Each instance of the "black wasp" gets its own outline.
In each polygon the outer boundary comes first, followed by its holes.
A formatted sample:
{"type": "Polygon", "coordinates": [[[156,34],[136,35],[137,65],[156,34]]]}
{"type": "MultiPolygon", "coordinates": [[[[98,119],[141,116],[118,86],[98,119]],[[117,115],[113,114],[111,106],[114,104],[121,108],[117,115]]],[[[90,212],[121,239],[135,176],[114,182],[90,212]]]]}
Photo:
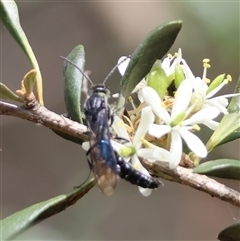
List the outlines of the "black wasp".
{"type": "Polygon", "coordinates": [[[89,129],[89,134],[90,148],[87,152],[86,155],[90,154],[90,158],[89,162],[96,180],[96,182],[100,190],[107,196],[111,196],[117,184],[117,180],[118,168],[117,163],[116,156],[110,141],[111,136],[109,128],[109,119],[112,123],[112,117],[110,114],[110,108],[108,104],[108,99],[110,92],[108,88],[103,84],[98,85],[93,85],[91,89],[89,98],[87,99],[84,107],[84,111],[86,120],[86,124],[89,129]]]}
{"type": "Polygon", "coordinates": [[[74,65],[89,81],[92,85],[87,99],[84,106],[84,112],[87,126],[89,130],[88,134],[90,143],[90,147],[86,154],[87,156],[90,155],[90,161],[88,158],[89,165],[93,172],[97,184],[99,188],[107,197],[112,195],[117,183],[118,175],[122,178],[131,183],[145,188],[149,188],[153,189],[158,187],[160,185],[159,181],[136,170],[131,164],[126,162],[113,148],[111,142],[111,137],[110,128],[114,117],[109,106],[108,101],[110,94],[110,90],[105,84],[106,81],[115,69],[116,67],[111,71],[102,84],[93,85],[92,81],[72,62],[70,60],[63,58],[67,61],[74,65]]]}

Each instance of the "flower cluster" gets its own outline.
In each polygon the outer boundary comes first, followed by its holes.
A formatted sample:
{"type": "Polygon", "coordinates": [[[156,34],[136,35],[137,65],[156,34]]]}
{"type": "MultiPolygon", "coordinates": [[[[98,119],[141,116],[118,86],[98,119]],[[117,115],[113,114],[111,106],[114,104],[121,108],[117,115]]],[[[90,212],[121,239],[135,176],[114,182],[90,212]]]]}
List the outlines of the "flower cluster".
{"type": "MultiPolygon", "coordinates": [[[[223,74],[219,75],[211,82],[207,77],[207,69],[210,68],[209,59],[203,59],[203,77],[195,77],[185,60],[183,59],[181,49],[173,56],[169,54],[163,61],[157,60],[153,66],[149,74],[138,84],[132,92],[138,97],[136,102],[129,96],[132,109],[127,111],[127,115],[123,115],[121,118],[115,115],[112,127],[114,134],[121,138],[125,139],[124,143],[115,140],[111,140],[114,149],[124,158],[126,162],[131,162],[134,168],[146,175],[150,176],[149,172],[142,166],[139,158],[144,158],[151,162],[156,160],[167,163],[171,169],[176,168],[182,160],[185,153],[192,161],[207,157],[208,150],[197,134],[200,130],[200,125],[204,125],[214,131],[219,124],[215,119],[221,113],[224,115],[228,114],[227,108],[228,102],[227,98],[235,95],[232,94],[213,97],[219,90],[231,80],[231,76],[223,74]],[[184,148],[184,142],[188,148],[184,148]]],[[[118,64],[118,68],[121,75],[124,75],[130,59],[124,56],[119,59],[118,64]]],[[[150,195],[152,189],[146,189],[139,187],[140,192],[145,196],[150,195]]],[[[89,142],[85,142],[82,147],[86,150],[89,150],[89,142]]]]}
{"type": "MultiPolygon", "coordinates": [[[[147,175],[149,174],[139,161],[139,157],[150,160],[157,160],[168,163],[170,168],[176,168],[179,164],[182,158],[184,142],[186,144],[190,152],[186,154],[199,158],[205,158],[208,152],[204,144],[197,135],[201,124],[206,126],[214,131],[219,123],[213,120],[221,114],[228,114],[227,108],[228,102],[227,97],[232,97],[234,94],[212,97],[229,81],[231,81],[231,76],[222,74],[218,76],[211,82],[207,77],[207,69],[210,68],[209,59],[203,59],[203,77],[195,77],[184,59],[180,48],[178,52],[174,56],[168,55],[162,62],[157,60],[150,72],[136,87],[132,92],[137,94],[139,104],[138,108],[131,98],[129,99],[133,109],[128,111],[128,116],[123,116],[122,119],[116,116],[112,127],[117,135],[129,141],[125,144],[120,144],[113,141],[113,145],[117,150],[119,154],[125,157],[126,161],[130,160],[135,168],[147,175]]],[[[119,71],[123,76],[130,60],[130,58],[118,65],[119,71]]],[[[144,190],[140,189],[143,195],[150,195],[150,190],[144,190]]],[[[124,57],[120,57],[119,64],[124,57]]]]}

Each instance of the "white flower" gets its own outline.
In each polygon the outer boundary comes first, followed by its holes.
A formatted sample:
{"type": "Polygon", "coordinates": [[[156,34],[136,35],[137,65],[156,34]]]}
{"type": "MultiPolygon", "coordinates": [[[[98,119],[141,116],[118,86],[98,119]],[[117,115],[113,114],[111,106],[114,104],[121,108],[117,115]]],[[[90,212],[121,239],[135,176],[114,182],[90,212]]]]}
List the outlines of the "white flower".
{"type": "MultiPolygon", "coordinates": [[[[235,96],[240,94],[231,94],[214,97],[213,96],[227,84],[231,80],[231,76],[227,75],[227,79],[224,79],[224,74],[220,75],[213,81],[211,85],[206,84],[208,80],[207,77],[207,69],[211,67],[208,63],[210,59],[203,59],[203,65],[204,69],[202,78],[194,76],[191,70],[184,59],[181,59],[180,62],[186,78],[190,80],[193,89],[193,93],[191,97],[190,106],[191,104],[195,105],[194,109],[191,111],[195,112],[205,108],[211,108],[206,112],[214,111],[216,117],[221,113],[228,114],[227,108],[228,102],[227,98],[235,96]]],[[[202,121],[202,123],[210,128],[210,129],[215,130],[219,123],[212,120],[202,121]]]]}
{"type": "Polygon", "coordinates": [[[170,168],[175,168],[179,163],[181,159],[183,145],[182,140],[183,139],[191,150],[199,157],[206,157],[207,153],[207,149],[200,139],[189,130],[194,130],[194,125],[198,122],[207,121],[215,117],[216,113],[212,112],[207,113],[197,113],[197,116],[193,115],[191,118],[187,119],[186,118],[191,111],[193,106],[189,107],[190,102],[192,93],[192,88],[189,80],[184,80],[179,87],[176,96],[175,100],[173,105],[171,114],[170,115],[164,106],[164,104],[154,89],[147,87],[139,91],[140,98],[144,100],[152,109],[155,114],[162,120],[164,124],[156,125],[158,124],[152,124],[149,130],[149,134],[158,138],[166,134],[171,134],[170,153],[176,157],[169,164],[170,168]]]}
{"type": "MultiPolygon", "coordinates": [[[[138,157],[139,156],[144,158],[164,161],[168,162],[173,161],[174,157],[166,150],[158,147],[154,148],[142,148],[142,138],[144,138],[148,131],[150,126],[154,121],[154,116],[150,107],[146,107],[142,109],[141,119],[137,130],[134,136],[133,141],[130,141],[126,128],[123,122],[119,117],[115,116],[114,121],[112,126],[118,136],[128,140],[129,142],[124,145],[122,144],[115,145],[114,148],[119,152],[124,151],[128,146],[136,150],[129,158],[125,158],[126,162],[130,159],[133,166],[135,168],[139,171],[148,176],[151,176],[146,169],[142,165],[138,157]]],[[[151,195],[151,189],[146,189],[139,187],[140,192],[145,196],[151,195]]]]}

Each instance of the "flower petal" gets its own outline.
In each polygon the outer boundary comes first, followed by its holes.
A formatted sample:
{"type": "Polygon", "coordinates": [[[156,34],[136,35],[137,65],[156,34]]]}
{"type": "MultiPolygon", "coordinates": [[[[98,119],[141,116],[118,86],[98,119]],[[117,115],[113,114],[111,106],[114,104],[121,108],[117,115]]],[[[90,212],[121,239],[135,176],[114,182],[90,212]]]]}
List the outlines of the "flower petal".
{"type": "Polygon", "coordinates": [[[208,86],[206,82],[204,82],[206,81],[202,79],[199,77],[195,77],[197,78],[193,78],[192,81],[191,79],[193,87],[194,91],[195,91],[202,96],[204,96],[205,99],[207,88],[208,90],[208,86]]]}
{"type": "Polygon", "coordinates": [[[166,70],[170,67],[171,59],[168,57],[167,57],[163,59],[161,63],[161,65],[162,69],[166,70]]]}
{"type": "Polygon", "coordinates": [[[191,150],[193,152],[198,156],[203,158],[207,156],[207,150],[205,146],[199,138],[195,135],[189,131],[184,129],[185,128],[182,128],[178,130],[178,131],[188,146],[191,150]]]}
{"type": "Polygon", "coordinates": [[[151,195],[152,191],[152,189],[145,188],[139,187],[138,187],[140,192],[142,195],[147,197],[147,196],[151,195]]]}
{"type": "Polygon", "coordinates": [[[127,56],[123,56],[119,58],[118,63],[118,69],[120,73],[122,76],[124,75],[128,65],[130,61],[130,58],[125,57],[127,56]]]}
{"type": "Polygon", "coordinates": [[[149,129],[150,123],[151,125],[154,121],[154,114],[153,114],[150,106],[147,106],[142,109],[140,122],[137,130],[134,137],[133,144],[134,145],[136,149],[140,148],[142,144],[141,139],[142,138],[145,136],[149,129]]]}
{"type": "Polygon", "coordinates": [[[182,152],[182,140],[180,134],[179,135],[178,131],[172,130],[171,135],[170,153],[175,157],[173,159],[169,164],[170,169],[175,169],[173,168],[177,167],[181,160],[182,152]]]}
{"type": "Polygon", "coordinates": [[[132,164],[135,169],[144,174],[148,176],[150,176],[149,172],[147,171],[145,167],[144,168],[140,161],[137,155],[133,155],[131,161],[132,164]]]}
{"type": "Polygon", "coordinates": [[[148,134],[149,134],[157,138],[159,138],[168,133],[171,131],[171,127],[167,125],[163,125],[151,124],[149,128],[148,134]]]}
{"type": "Polygon", "coordinates": [[[137,85],[132,92],[133,93],[137,92],[138,90],[146,86],[147,84],[146,80],[144,79],[142,79],[137,85]]]}
{"type": "Polygon", "coordinates": [[[190,68],[184,59],[181,59],[182,65],[181,65],[183,69],[184,73],[186,77],[186,79],[194,79],[195,77],[192,72],[190,68]]]}
{"type": "Polygon", "coordinates": [[[119,142],[112,140],[111,139],[111,143],[115,151],[116,150],[118,153],[119,151],[120,150],[126,148],[128,143],[125,144],[125,145],[119,142]]]}
{"type": "Polygon", "coordinates": [[[147,105],[151,106],[152,109],[154,113],[166,123],[169,124],[171,121],[170,116],[165,107],[163,107],[163,105],[162,101],[155,90],[153,88],[146,86],[139,91],[139,94],[142,98],[147,104],[147,105]]]}
{"type": "Polygon", "coordinates": [[[88,141],[82,143],[82,148],[87,151],[90,147],[90,142],[88,141]]]}
{"type": "Polygon", "coordinates": [[[177,161],[175,155],[174,155],[168,151],[162,148],[158,147],[154,148],[142,148],[137,151],[137,155],[143,158],[147,159],[151,162],[152,161],[158,160],[164,162],[175,162],[177,161]]]}
{"type": "Polygon", "coordinates": [[[176,93],[171,115],[171,119],[173,120],[178,114],[186,111],[190,102],[192,94],[192,88],[191,81],[188,79],[186,79],[182,81],[176,93]]]}
{"type": "Polygon", "coordinates": [[[213,106],[209,106],[209,107],[204,108],[197,112],[192,116],[190,118],[183,121],[182,121],[181,125],[183,126],[196,124],[200,124],[204,122],[209,121],[217,117],[220,113],[219,109],[213,106]]]}
{"type": "Polygon", "coordinates": [[[216,130],[217,126],[218,128],[219,122],[211,120],[210,121],[202,122],[202,124],[203,124],[212,130],[216,130]]]}
{"type": "Polygon", "coordinates": [[[210,98],[218,92],[219,92],[219,90],[223,88],[224,85],[225,87],[226,83],[224,81],[220,84],[206,95],[206,98],[210,98]]]}
{"type": "Polygon", "coordinates": [[[124,123],[117,115],[114,115],[114,120],[112,126],[117,135],[122,138],[125,138],[126,140],[130,140],[124,123]]]}
{"type": "Polygon", "coordinates": [[[209,106],[213,106],[217,108],[220,112],[226,115],[227,113],[228,115],[228,112],[227,108],[224,107],[227,106],[228,102],[226,98],[227,103],[226,101],[224,105],[224,100],[222,100],[222,103],[217,102],[219,101],[209,100],[205,100],[204,106],[208,106],[209,104],[209,106]]]}

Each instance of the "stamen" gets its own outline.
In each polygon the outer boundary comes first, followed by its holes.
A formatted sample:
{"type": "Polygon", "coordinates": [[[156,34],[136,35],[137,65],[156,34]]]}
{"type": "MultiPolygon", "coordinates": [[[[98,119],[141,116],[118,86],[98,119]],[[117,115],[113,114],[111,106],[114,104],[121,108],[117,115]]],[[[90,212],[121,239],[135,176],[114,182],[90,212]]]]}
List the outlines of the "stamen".
{"type": "Polygon", "coordinates": [[[202,79],[203,80],[207,79],[206,78],[207,73],[207,69],[211,67],[210,64],[203,62],[203,68],[204,66],[202,79]]]}
{"type": "Polygon", "coordinates": [[[227,83],[228,85],[229,79],[224,79],[223,82],[226,86],[227,83]]]}
{"type": "Polygon", "coordinates": [[[201,129],[199,125],[195,124],[193,126],[193,130],[200,131],[201,129]]]}
{"type": "Polygon", "coordinates": [[[167,99],[162,103],[164,103],[164,107],[168,109],[171,107],[172,107],[173,103],[174,103],[174,99],[172,97],[168,99],[167,99]]]}
{"type": "Polygon", "coordinates": [[[172,54],[168,53],[167,56],[169,59],[172,59],[173,55],[172,57],[172,54]]]}
{"type": "Polygon", "coordinates": [[[136,109],[129,111],[128,112],[129,116],[130,116],[140,113],[144,106],[145,108],[146,104],[144,102],[140,104],[136,109]]]}
{"type": "Polygon", "coordinates": [[[134,103],[133,99],[130,95],[128,98],[128,99],[131,104],[133,109],[136,109],[136,107],[134,103]]]}
{"type": "Polygon", "coordinates": [[[229,81],[230,83],[232,81],[232,77],[229,73],[226,77],[229,81]]]}
{"type": "Polygon", "coordinates": [[[131,129],[135,129],[134,128],[131,121],[127,116],[123,115],[122,118],[123,118],[125,122],[127,122],[126,126],[128,123],[128,125],[131,129]]]}
{"type": "Polygon", "coordinates": [[[211,81],[209,78],[205,78],[205,83],[209,84],[211,81]]]}
{"type": "Polygon", "coordinates": [[[206,58],[204,58],[203,61],[203,63],[209,63],[210,61],[210,59],[206,58]]]}
{"type": "Polygon", "coordinates": [[[212,66],[210,64],[206,63],[204,63],[203,66],[205,68],[210,68],[212,66]]]}
{"type": "Polygon", "coordinates": [[[138,127],[140,122],[140,117],[142,116],[138,115],[134,120],[133,122],[133,126],[136,131],[138,127]]]}
{"type": "Polygon", "coordinates": [[[142,137],[141,140],[142,143],[145,147],[150,148],[155,148],[156,146],[149,142],[145,139],[142,137]]]}

